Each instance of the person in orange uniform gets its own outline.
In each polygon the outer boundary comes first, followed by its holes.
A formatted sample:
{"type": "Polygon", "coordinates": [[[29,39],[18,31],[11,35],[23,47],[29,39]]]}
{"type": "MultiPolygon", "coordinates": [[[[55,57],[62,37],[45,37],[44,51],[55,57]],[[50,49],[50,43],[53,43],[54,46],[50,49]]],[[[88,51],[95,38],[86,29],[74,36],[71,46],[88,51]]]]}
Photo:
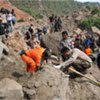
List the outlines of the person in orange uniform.
{"type": "Polygon", "coordinates": [[[44,58],[45,60],[46,50],[47,49],[42,48],[38,42],[39,41],[35,41],[35,44],[33,49],[31,49],[24,51],[26,50],[21,50],[20,55],[22,59],[27,65],[26,71],[30,73],[35,72],[39,69],[41,65],[41,62],[44,58]]]}
{"type": "Polygon", "coordinates": [[[26,62],[27,66],[26,71],[31,73],[34,72],[35,72],[40,68],[41,62],[43,55],[43,54],[45,50],[44,48],[40,47],[41,48],[37,48],[31,49],[26,51],[22,50],[22,54],[20,54],[23,61],[26,62]]]}
{"type": "Polygon", "coordinates": [[[84,52],[89,56],[92,54],[92,49],[90,47],[86,47],[88,48],[85,48],[84,52]]]}

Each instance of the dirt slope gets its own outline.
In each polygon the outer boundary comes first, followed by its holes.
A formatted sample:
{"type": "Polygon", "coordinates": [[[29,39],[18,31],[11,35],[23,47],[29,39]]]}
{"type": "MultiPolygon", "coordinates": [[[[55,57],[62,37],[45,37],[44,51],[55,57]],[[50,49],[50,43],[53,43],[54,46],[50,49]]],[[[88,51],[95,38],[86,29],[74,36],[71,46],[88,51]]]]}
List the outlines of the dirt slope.
{"type": "Polygon", "coordinates": [[[8,1],[10,0],[0,0],[0,8],[3,7],[10,10],[13,9],[14,9],[17,16],[18,21],[20,19],[28,20],[33,18],[28,14],[20,10],[14,6],[8,1]]]}

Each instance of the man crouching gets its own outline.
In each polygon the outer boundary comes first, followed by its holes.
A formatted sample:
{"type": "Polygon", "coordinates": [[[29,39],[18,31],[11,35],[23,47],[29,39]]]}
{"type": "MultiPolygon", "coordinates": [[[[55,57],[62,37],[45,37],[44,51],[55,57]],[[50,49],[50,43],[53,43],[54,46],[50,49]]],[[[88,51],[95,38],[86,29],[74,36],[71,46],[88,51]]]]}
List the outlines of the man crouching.
{"type": "MultiPolygon", "coordinates": [[[[77,71],[82,72],[82,73],[86,71],[86,69],[90,68],[92,65],[92,61],[90,57],[88,56],[82,51],[76,48],[72,49],[70,49],[66,47],[65,46],[62,50],[62,52],[66,59],[67,57],[67,60],[64,60],[66,61],[61,64],[57,66],[54,66],[54,67],[63,71],[64,72],[67,70],[71,76],[73,74],[69,72],[68,69],[70,66],[73,66],[77,71]]],[[[73,75],[72,77],[74,77],[73,75]]]]}

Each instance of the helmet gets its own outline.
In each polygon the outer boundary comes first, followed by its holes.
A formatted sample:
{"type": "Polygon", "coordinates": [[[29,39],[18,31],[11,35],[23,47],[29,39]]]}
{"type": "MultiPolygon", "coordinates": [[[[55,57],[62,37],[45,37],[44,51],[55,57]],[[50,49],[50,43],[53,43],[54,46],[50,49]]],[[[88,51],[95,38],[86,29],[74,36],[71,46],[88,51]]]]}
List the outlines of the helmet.
{"type": "Polygon", "coordinates": [[[21,50],[19,53],[19,55],[21,55],[25,54],[26,56],[25,50],[21,50]]]}

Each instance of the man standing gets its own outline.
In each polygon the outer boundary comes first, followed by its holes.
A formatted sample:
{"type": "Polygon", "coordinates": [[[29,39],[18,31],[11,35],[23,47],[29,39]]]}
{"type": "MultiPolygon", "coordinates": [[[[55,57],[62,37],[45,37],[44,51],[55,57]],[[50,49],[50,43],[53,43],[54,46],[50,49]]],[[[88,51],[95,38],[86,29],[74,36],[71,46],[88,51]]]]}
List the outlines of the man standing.
{"type": "Polygon", "coordinates": [[[63,61],[65,61],[65,59],[63,55],[62,50],[64,47],[68,47],[70,49],[74,47],[73,43],[72,45],[73,42],[72,41],[68,36],[68,32],[67,31],[63,31],[62,34],[62,40],[60,42],[59,47],[62,57],[63,61]]]}

